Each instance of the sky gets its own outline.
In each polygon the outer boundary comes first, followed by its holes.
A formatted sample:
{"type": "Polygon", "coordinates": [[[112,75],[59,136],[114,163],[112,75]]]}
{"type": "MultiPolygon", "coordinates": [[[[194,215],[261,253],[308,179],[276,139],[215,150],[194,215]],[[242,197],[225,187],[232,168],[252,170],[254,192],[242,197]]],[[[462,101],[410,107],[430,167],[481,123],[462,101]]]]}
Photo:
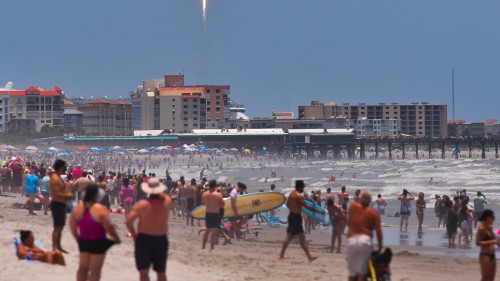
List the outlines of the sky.
{"type": "Polygon", "coordinates": [[[451,70],[455,69],[456,118],[474,122],[492,118],[499,119],[500,85],[500,1],[438,0],[320,0],[308,1],[286,0],[207,0],[206,22],[202,16],[202,0],[125,1],[121,0],[89,0],[85,1],[49,0],[6,0],[0,2],[0,87],[12,80],[16,89],[24,89],[33,84],[51,88],[57,85],[63,89],[68,97],[106,96],[112,98],[125,97],[144,80],[162,78],[164,74],[184,72],[187,84],[231,84],[231,98],[246,105],[248,116],[271,116],[272,110],[297,112],[297,106],[309,104],[311,100],[342,103],[397,103],[425,102],[449,105],[449,119],[452,119],[451,70]]]}

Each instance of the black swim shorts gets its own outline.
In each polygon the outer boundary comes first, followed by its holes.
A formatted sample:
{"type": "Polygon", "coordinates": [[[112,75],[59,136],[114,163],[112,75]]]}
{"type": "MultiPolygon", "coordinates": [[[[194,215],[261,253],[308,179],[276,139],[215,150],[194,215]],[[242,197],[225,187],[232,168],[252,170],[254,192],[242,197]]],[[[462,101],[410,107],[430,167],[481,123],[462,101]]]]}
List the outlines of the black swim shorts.
{"type": "Polygon", "coordinates": [[[187,209],[189,212],[193,210],[194,208],[194,199],[192,198],[187,198],[187,209]]]}
{"type": "Polygon", "coordinates": [[[148,270],[153,264],[153,269],[155,272],[162,273],[166,272],[166,267],[168,255],[168,251],[169,245],[168,237],[165,235],[156,236],[139,233],[135,241],[135,254],[136,266],[138,270],[148,270]]]}
{"type": "Polygon", "coordinates": [[[220,228],[221,221],[221,217],[219,213],[206,213],[206,227],[209,228],[220,228]]]}
{"type": "Polygon", "coordinates": [[[300,214],[290,213],[288,217],[288,224],[287,233],[289,233],[293,235],[297,235],[304,232],[303,226],[302,223],[302,215],[300,214]]]}
{"type": "Polygon", "coordinates": [[[50,206],[52,214],[53,220],[53,226],[56,227],[64,227],[66,222],[67,205],[65,203],[54,201],[52,201],[50,206]]]}

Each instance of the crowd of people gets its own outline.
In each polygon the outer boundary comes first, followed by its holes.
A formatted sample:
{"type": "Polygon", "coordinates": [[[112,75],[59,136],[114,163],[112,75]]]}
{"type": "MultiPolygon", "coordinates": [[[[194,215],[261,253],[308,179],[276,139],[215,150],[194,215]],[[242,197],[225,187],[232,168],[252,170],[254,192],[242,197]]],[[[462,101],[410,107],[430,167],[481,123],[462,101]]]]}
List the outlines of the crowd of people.
{"type": "MultiPolygon", "coordinates": [[[[121,243],[120,236],[111,223],[110,216],[112,212],[124,213],[129,236],[135,240],[135,261],[141,280],[149,280],[148,273],[150,266],[157,274],[158,280],[166,280],[166,266],[169,244],[168,236],[168,218],[185,220],[186,225],[195,225],[195,220],[190,211],[203,204],[206,208],[205,232],[202,238],[202,250],[210,240],[210,249],[213,250],[221,236],[225,241],[224,245],[231,242],[231,236],[239,238],[250,216],[240,216],[236,205],[237,197],[247,192],[244,183],[233,185],[205,179],[202,171],[199,178],[187,181],[182,176],[177,180],[172,179],[167,168],[164,179],[160,179],[153,173],[128,171],[122,172],[107,171],[96,161],[96,169],[84,169],[82,163],[67,167],[65,160],[57,160],[51,165],[15,160],[10,163],[4,163],[0,169],[0,184],[3,191],[17,192],[25,196],[28,215],[36,215],[36,209],[41,209],[46,216],[51,213],[53,220],[52,251],[44,251],[33,245],[34,233],[22,230],[18,250],[18,257],[24,259],[28,258],[55,264],[65,264],[63,254],[68,252],[61,246],[61,238],[66,222],[67,212],[71,211],[69,222],[71,232],[78,245],[80,258],[77,280],[99,280],[106,252],[110,247],[121,243]],[[230,228],[223,225],[225,198],[230,198],[231,209],[234,216],[229,221],[230,228]],[[136,229],[135,221],[140,221],[136,229]]],[[[278,259],[283,260],[290,241],[297,236],[310,262],[319,257],[310,252],[304,236],[320,225],[302,211],[321,212],[314,205],[324,206],[329,215],[332,230],[331,251],[341,252],[342,236],[346,235],[346,251],[350,280],[362,280],[366,274],[368,262],[373,250],[372,239],[376,234],[378,251],[384,247],[381,226],[381,216],[385,215],[386,201],[379,193],[374,201],[369,190],[356,190],[351,198],[344,185],[336,195],[328,188],[324,197],[320,191],[304,192],[305,183],[297,179],[294,191],[289,194],[287,204],[289,211],[287,233],[278,259]]],[[[477,232],[476,243],[481,248],[480,263],[484,280],[493,280],[496,268],[495,247],[498,242],[491,226],[495,218],[491,211],[485,209],[486,198],[480,191],[472,201],[464,189],[453,196],[436,196],[434,211],[438,219],[438,228],[445,227],[450,247],[456,247],[455,242],[458,235],[458,246],[464,247],[470,244],[478,221],[482,222],[477,232]]],[[[397,198],[400,202],[400,232],[408,231],[408,223],[412,210],[413,200],[418,221],[418,233],[423,234],[424,210],[428,204],[422,191],[416,196],[405,189],[397,198]]],[[[274,191],[276,185],[272,184],[270,191],[274,191]]]]}

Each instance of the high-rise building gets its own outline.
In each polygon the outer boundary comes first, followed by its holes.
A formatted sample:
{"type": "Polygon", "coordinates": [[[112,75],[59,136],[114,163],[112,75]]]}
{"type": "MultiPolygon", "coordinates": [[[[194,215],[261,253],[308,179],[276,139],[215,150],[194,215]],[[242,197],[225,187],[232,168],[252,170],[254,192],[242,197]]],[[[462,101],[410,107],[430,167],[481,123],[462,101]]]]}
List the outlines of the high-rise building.
{"type": "Polygon", "coordinates": [[[437,105],[425,103],[416,103],[401,105],[396,103],[388,104],[381,103],[377,105],[367,105],[363,103],[356,105],[350,105],[346,103],[340,105],[333,102],[326,104],[326,105],[317,101],[312,101],[310,105],[298,107],[298,113],[299,119],[328,119],[334,117],[344,117],[351,120],[355,120],[365,118],[369,120],[398,120],[400,128],[400,133],[405,134],[412,135],[416,137],[443,137],[447,136],[447,105],[437,105]]]}
{"type": "Polygon", "coordinates": [[[15,120],[20,120],[12,122],[11,128],[19,129],[20,128],[19,124],[29,124],[30,128],[34,123],[34,130],[40,132],[45,127],[63,130],[64,93],[59,87],[55,86],[54,90],[47,90],[40,86],[38,87],[32,86],[25,90],[4,89],[0,90],[0,96],[9,96],[10,100],[11,110],[10,121],[15,120]],[[33,120],[33,122],[28,120],[33,120]]]}
{"type": "Polygon", "coordinates": [[[206,100],[203,87],[186,87],[168,87],[156,88],[154,92],[147,92],[141,99],[141,121],[143,130],[169,130],[176,133],[185,132],[189,132],[195,129],[202,129],[206,127],[206,100]]]}
{"type": "Polygon", "coordinates": [[[189,86],[185,85],[184,76],[182,73],[177,75],[165,75],[164,81],[154,80],[147,80],[143,82],[141,102],[141,130],[151,130],[155,129],[168,130],[175,132],[188,132],[194,129],[209,128],[224,128],[227,121],[231,119],[230,102],[230,85],[195,85],[189,86]]]}

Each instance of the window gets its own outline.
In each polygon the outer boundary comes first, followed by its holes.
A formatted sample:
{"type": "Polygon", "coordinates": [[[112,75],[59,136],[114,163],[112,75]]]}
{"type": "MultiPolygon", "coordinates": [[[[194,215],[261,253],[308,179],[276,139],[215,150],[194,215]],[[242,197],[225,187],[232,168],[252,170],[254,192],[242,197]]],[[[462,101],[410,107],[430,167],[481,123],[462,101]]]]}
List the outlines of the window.
{"type": "Polygon", "coordinates": [[[198,120],[198,118],[197,117],[193,117],[193,120],[198,120]]]}
{"type": "Polygon", "coordinates": [[[210,89],[208,89],[207,88],[206,93],[210,93],[210,89]]]}
{"type": "Polygon", "coordinates": [[[198,99],[192,99],[193,103],[199,102],[198,101],[198,99]]]}
{"type": "Polygon", "coordinates": [[[185,102],[188,102],[188,100],[186,99],[182,100],[185,102]]]}
{"type": "Polygon", "coordinates": [[[198,108],[198,105],[194,104],[196,105],[193,105],[193,108],[198,108]]]}
{"type": "Polygon", "coordinates": [[[188,113],[188,111],[184,111],[184,115],[187,115],[188,113]]]}
{"type": "Polygon", "coordinates": [[[220,105],[220,101],[216,101],[216,105],[220,105]]]}
{"type": "Polygon", "coordinates": [[[216,107],[216,112],[220,112],[220,107],[216,107]]]}
{"type": "Polygon", "coordinates": [[[193,111],[193,114],[196,115],[198,114],[198,111],[193,111]]]}
{"type": "Polygon", "coordinates": [[[183,118],[185,122],[186,121],[188,120],[188,117],[185,117],[183,118]]]}
{"type": "Polygon", "coordinates": [[[210,111],[212,109],[209,107],[207,107],[207,111],[210,111]]]}
{"type": "Polygon", "coordinates": [[[188,108],[188,105],[184,105],[183,108],[188,108]]]}
{"type": "Polygon", "coordinates": [[[175,102],[175,99],[172,99],[172,102],[175,102]]]}
{"type": "Polygon", "coordinates": [[[216,89],[216,93],[220,93],[220,90],[218,89],[216,89]]]}
{"type": "Polygon", "coordinates": [[[46,120],[46,123],[51,123],[51,120],[46,120]]]}
{"type": "Polygon", "coordinates": [[[210,101],[208,101],[206,102],[207,106],[210,105],[210,101]]]}
{"type": "Polygon", "coordinates": [[[198,125],[199,124],[195,123],[194,122],[193,127],[198,127],[198,125]]]}
{"type": "Polygon", "coordinates": [[[188,127],[188,124],[184,123],[184,127],[188,127]]]}

